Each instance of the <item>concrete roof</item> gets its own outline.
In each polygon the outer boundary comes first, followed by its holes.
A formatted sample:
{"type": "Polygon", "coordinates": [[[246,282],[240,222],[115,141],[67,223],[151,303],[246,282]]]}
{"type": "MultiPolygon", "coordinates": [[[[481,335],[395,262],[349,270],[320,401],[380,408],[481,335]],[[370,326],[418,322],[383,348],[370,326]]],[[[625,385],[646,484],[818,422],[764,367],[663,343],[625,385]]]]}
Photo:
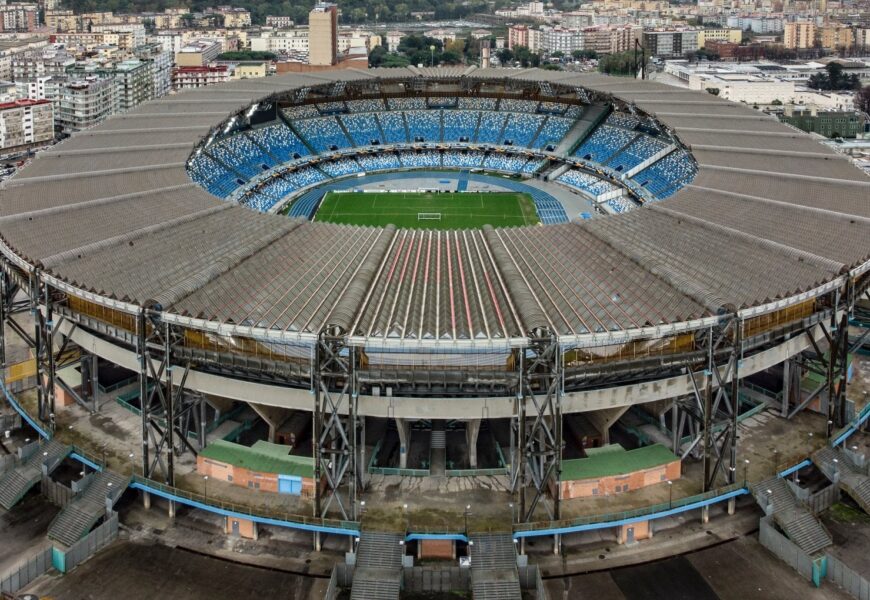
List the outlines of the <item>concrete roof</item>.
{"type": "Polygon", "coordinates": [[[543,326],[564,336],[621,331],[672,324],[712,315],[725,308],[752,307],[810,290],[869,260],[870,250],[870,180],[846,160],[806,136],[754,110],[712,96],[636,80],[531,69],[449,69],[377,69],[298,74],[233,82],[165,97],[113,118],[43,153],[0,190],[0,237],[15,254],[78,288],[139,305],[155,302],[170,312],[224,324],[313,336],[328,325],[371,340],[454,344],[458,341],[505,342],[543,326]],[[184,163],[196,144],[229,116],[275,93],[339,81],[458,77],[464,76],[497,83],[506,79],[581,87],[619,98],[651,114],[675,131],[697,158],[699,170],[693,182],[669,199],[627,214],[556,226],[503,230],[430,233],[311,223],[257,213],[215,198],[190,182],[184,163]]]}

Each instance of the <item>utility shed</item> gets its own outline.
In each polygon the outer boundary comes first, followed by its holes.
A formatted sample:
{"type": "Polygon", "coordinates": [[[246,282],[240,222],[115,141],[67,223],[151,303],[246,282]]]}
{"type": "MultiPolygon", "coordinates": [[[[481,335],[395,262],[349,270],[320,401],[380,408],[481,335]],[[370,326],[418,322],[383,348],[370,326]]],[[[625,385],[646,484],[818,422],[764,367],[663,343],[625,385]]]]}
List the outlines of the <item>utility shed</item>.
{"type": "Polygon", "coordinates": [[[262,440],[249,447],[218,439],[201,451],[197,458],[197,470],[200,474],[229,482],[247,488],[279,493],[308,496],[314,493],[314,457],[289,454],[290,448],[284,445],[270,443],[262,440]]]}
{"type": "Polygon", "coordinates": [[[599,448],[590,448],[586,450],[588,458],[566,460],[562,462],[561,497],[565,499],[584,497],[604,496],[621,493],[678,478],[681,474],[681,460],[661,443],[626,451],[620,444],[612,444],[599,448]]]}

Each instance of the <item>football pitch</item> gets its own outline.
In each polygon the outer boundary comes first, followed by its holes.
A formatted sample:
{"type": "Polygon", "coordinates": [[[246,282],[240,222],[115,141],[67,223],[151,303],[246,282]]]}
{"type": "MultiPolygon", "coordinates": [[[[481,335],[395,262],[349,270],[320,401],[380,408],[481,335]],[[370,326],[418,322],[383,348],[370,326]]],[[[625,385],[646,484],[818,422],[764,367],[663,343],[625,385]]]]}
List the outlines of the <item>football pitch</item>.
{"type": "Polygon", "coordinates": [[[414,193],[396,192],[329,192],[323,199],[315,217],[315,221],[372,226],[383,226],[391,224],[401,228],[430,229],[460,229],[479,228],[487,224],[497,227],[510,227],[537,224],[539,220],[533,200],[528,194],[511,192],[414,193]]]}

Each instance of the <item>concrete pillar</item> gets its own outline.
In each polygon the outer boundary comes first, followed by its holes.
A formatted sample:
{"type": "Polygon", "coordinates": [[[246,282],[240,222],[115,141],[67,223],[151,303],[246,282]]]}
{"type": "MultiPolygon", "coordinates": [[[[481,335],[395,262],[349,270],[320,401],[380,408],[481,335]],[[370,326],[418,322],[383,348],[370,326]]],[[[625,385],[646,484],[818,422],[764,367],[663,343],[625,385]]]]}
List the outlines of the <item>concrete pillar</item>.
{"type": "Polygon", "coordinates": [[[286,416],[286,409],[263,405],[258,405],[252,403],[248,405],[268,424],[268,441],[274,444],[276,437],[276,433],[279,426],[283,423],[286,416]]]}
{"type": "Polygon", "coordinates": [[[314,551],[316,552],[320,552],[322,547],[321,536],[320,532],[316,531],[313,535],[314,535],[314,551]]]}
{"type": "Polygon", "coordinates": [[[609,444],[609,430],[630,407],[629,405],[622,407],[617,407],[609,409],[605,409],[584,413],[589,421],[601,435],[602,439],[604,445],[609,444]]]}
{"type": "Polygon", "coordinates": [[[554,534],[553,554],[557,556],[560,555],[561,538],[561,534],[554,534]]]}
{"type": "Polygon", "coordinates": [[[702,507],[701,518],[703,524],[707,524],[709,521],[709,505],[707,506],[702,507]]]}
{"type": "Polygon", "coordinates": [[[410,423],[407,419],[396,418],[396,425],[400,441],[400,463],[399,468],[403,469],[407,469],[407,459],[410,446],[410,423]]]}
{"type": "Polygon", "coordinates": [[[471,469],[477,469],[477,443],[480,429],[481,419],[471,419],[466,422],[466,438],[469,460],[469,465],[471,469]]]}
{"type": "Polygon", "coordinates": [[[150,493],[147,492],[143,492],[143,497],[142,495],[143,503],[143,507],[147,510],[149,510],[151,506],[151,500],[150,493]]]}
{"type": "Polygon", "coordinates": [[[168,503],[168,515],[170,519],[174,519],[176,515],[176,507],[175,502],[170,500],[168,503]]]}
{"type": "Polygon", "coordinates": [[[788,416],[790,402],[791,386],[791,378],[790,374],[791,370],[791,360],[787,360],[783,362],[783,380],[782,399],[781,416],[785,418],[788,416]]]}

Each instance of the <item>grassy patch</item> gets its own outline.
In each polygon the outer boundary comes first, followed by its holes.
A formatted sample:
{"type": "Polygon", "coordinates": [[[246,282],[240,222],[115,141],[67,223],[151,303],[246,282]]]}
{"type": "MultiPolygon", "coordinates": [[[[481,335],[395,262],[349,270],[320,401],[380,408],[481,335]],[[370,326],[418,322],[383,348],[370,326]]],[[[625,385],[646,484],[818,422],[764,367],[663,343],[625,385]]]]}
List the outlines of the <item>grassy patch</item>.
{"type": "Polygon", "coordinates": [[[373,226],[395,225],[401,228],[426,229],[460,229],[479,228],[487,224],[497,227],[511,227],[538,224],[539,220],[533,201],[528,194],[511,192],[413,193],[390,193],[330,192],[324,198],[314,220],[334,223],[373,226]],[[427,214],[438,218],[423,218],[427,214]]]}
{"type": "Polygon", "coordinates": [[[870,517],[862,511],[844,503],[838,503],[831,506],[827,511],[827,516],[836,522],[848,524],[860,523],[865,524],[870,523],[870,517]]]}

